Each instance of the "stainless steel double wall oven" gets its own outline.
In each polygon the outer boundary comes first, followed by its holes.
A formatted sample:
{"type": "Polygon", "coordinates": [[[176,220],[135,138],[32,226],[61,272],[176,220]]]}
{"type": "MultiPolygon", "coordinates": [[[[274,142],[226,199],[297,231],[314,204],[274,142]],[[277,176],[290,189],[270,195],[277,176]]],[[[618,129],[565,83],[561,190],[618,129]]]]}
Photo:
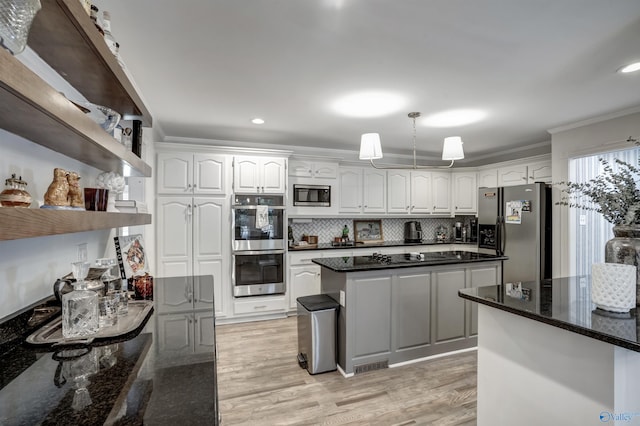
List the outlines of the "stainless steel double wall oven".
{"type": "Polygon", "coordinates": [[[284,196],[280,195],[250,194],[235,194],[232,209],[232,220],[233,236],[232,240],[233,260],[232,280],[234,297],[239,297],[285,293],[285,284],[284,275],[286,230],[284,196]]]}

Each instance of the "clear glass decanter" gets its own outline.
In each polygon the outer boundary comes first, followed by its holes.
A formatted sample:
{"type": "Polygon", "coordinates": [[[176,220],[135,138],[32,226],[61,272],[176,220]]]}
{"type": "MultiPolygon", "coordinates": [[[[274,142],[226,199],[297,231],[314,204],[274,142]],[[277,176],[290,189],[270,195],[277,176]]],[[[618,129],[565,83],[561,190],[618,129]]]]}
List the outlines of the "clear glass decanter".
{"type": "Polygon", "coordinates": [[[75,262],[70,265],[72,265],[72,272],[76,282],[74,285],[74,291],[67,293],[62,296],[62,333],[64,338],[70,338],[85,337],[93,334],[97,332],[99,327],[98,302],[98,293],[87,289],[87,285],[84,280],[88,273],[90,264],[87,262],[75,262]]]}

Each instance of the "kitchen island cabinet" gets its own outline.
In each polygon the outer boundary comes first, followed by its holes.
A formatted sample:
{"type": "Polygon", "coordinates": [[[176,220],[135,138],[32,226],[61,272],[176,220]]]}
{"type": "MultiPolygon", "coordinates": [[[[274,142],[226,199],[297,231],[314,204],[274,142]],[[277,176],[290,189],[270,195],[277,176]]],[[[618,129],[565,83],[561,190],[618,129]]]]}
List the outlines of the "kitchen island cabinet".
{"type": "Polygon", "coordinates": [[[510,289],[503,285],[461,289],[458,294],[478,307],[478,384],[477,413],[478,425],[483,425],[598,424],[637,424],[640,420],[638,397],[640,391],[640,322],[636,308],[625,314],[607,312],[596,308],[590,298],[590,277],[571,277],[535,282],[523,282],[521,289],[510,289]]]}
{"type": "Polygon", "coordinates": [[[458,289],[500,283],[502,263],[507,257],[458,251],[423,253],[421,261],[406,254],[390,255],[388,260],[380,260],[370,256],[316,258],[312,261],[321,266],[321,292],[330,296],[340,304],[338,319],[338,364],[343,374],[348,376],[356,373],[415,361],[438,354],[471,348],[476,345],[477,338],[472,332],[471,305],[460,300],[457,296],[458,289]]]}

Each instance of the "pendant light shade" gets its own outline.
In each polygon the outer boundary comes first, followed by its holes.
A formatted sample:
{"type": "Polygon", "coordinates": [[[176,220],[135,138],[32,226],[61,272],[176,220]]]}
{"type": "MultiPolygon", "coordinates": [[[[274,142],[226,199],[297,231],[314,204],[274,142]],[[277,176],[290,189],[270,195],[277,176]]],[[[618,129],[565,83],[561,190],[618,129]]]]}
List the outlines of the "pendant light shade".
{"type": "Polygon", "coordinates": [[[444,139],[442,155],[442,160],[446,160],[450,161],[464,159],[463,144],[461,137],[457,136],[449,137],[444,139]]]}
{"type": "Polygon", "coordinates": [[[362,160],[370,160],[383,158],[383,154],[382,152],[380,138],[378,133],[367,133],[361,135],[361,142],[359,158],[362,160]]]}

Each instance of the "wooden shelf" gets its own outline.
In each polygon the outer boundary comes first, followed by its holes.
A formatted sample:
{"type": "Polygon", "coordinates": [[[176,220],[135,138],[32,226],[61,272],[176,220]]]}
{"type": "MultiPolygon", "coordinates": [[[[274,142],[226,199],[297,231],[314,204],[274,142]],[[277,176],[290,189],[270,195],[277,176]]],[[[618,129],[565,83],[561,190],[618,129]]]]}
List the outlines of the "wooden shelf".
{"type": "Polygon", "coordinates": [[[127,226],[145,225],[151,223],[151,214],[136,214],[103,212],[16,208],[0,207],[0,241],[12,240],[44,236],[122,227],[127,226]]]}
{"type": "Polygon", "coordinates": [[[78,0],[41,0],[42,9],[35,16],[29,33],[28,44],[43,59],[91,102],[111,108],[122,114],[125,119],[136,119],[142,121],[143,126],[151,127],[152,118],[131,82],[120,66],[93,23],[78,0]]]}
{"type": "Polygon", "coordinates": [[[4,49],[0,49],[0,127],[55,151],[105,171],[119,171],[125,163],[130,167],[132,175],[151,177],[151,167],[108,134],[97,124],[83,113],[68,100],[4,49]]]}

